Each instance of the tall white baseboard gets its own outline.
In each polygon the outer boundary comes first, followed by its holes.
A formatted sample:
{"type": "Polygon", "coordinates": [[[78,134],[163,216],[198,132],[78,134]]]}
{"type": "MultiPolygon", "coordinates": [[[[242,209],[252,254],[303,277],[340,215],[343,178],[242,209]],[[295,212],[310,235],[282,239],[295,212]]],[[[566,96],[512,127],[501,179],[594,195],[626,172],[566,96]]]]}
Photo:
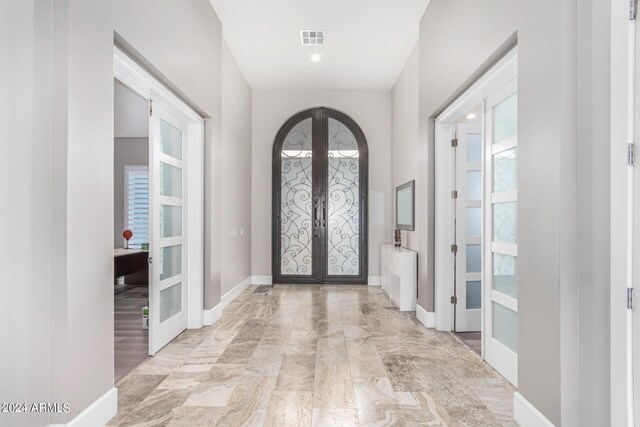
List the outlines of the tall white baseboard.
{"type": "Polygon", "coordinates": [[[204,309],[203,314],[203,323],[206,327],[214,324],[221,317],[222,313],[224,307],[221,302],[214,307],[210,309],[204,309]]]}
{"type": "Polygon", "coordinates": [[[93,427],[106,425],[117,413],[117,388],[113,387],[104,394],[83,411],[66,424],[49,424],[48,427],[93,427]]]}
{"type": "Polygon", "coordinates": [[[272,277],[271,275],[256,275],[252,276],[252,283],[256,285],[269,285],[273,284],[272,277]]]}
{"type": "Polygon", "coordinates": [[[371,286],[380,286],[381,284],[381,276],[368,276],[368,285],[371,286]]]}
{"type": "Polygon", "coordinates": [[[203,313],[203,321],[204,325],[212,325],[221,317],[223,309],[252,284],[252,276],[249,276],[233,288],[224,294],[221,298],[221,302],[212,309],[205,309],[203,313]]]}
{"type": "Polygon", "coordinates": [[[221,303],[224,307],[236,298],[245,290],[252,284],[252,276],[249,276],[233,288],[224,294],[221,298],[221,303]]]}
{"type": "Polygon", "coordinates": [[[548,420],[545,416],[518,392],[514,392],[514,419],[521,427],[554,427],[554,424],[548,420]]]}
{"type": "Polygon", "coordinates": [[[427,311],[418,304],[416,306],[416,317],[425,327],[430,328],[434,328],[435,322],[435,313],[427,311]]]}

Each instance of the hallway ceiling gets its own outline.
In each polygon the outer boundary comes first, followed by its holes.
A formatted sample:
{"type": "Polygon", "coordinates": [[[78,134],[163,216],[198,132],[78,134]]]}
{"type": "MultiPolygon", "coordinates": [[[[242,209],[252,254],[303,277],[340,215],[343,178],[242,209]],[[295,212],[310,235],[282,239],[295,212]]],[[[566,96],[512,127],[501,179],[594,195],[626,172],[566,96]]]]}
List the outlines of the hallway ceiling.
{"type": "Polygon", "coordinates": [[[325,0],[321,1],[299,0],[210,0],[223,24],[223,34],[229,48],[252,88],[260,90],[277,89],[334,90],[390,89],[394,84],[418,39],[419,23],[429,0],[325,0]],[[325,46],[302,46],[299,32],[304,29],[325,29],[325,46]],[[311,55],[318,53],[322,58],[318,63],[311,62],[311,55]]]}

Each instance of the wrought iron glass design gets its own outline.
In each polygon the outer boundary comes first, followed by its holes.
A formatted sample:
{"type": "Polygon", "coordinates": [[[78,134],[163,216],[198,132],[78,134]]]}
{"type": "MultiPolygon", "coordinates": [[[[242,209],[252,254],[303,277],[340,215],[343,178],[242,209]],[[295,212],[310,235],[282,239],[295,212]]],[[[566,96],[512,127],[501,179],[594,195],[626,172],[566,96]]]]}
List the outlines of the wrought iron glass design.
{"type": "Polygon", "coordinates": [[[295,125],[289,132],[282,146],[281,157],[281,218],[280,222],[281,240],[280,262],[282,275],[312,275],[313,245],[312,210],[313,206],[312,187],[312,119],[308,118],[295,125]]]}
{"type": "Polygon", "coordinates": [[[359,183],[360,179],[358,143],[352,132],[343,123],[329,117],[328,122],[328,171],[327,212],[327,250],[328,274],[341,276],[350,275],[359,275],[360,271],[360,241],[360,194],[359,183]]]}

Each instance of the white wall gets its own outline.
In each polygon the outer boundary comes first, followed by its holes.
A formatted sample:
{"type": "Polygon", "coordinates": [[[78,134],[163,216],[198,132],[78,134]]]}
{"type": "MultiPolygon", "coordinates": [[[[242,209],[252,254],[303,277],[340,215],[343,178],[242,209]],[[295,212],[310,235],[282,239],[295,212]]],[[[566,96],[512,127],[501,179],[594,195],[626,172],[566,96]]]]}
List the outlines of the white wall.
{"type": "Polygon", "coordinates": [[[68,414],[21,414],[7,422],[13,426],[64,423],[72,419],[113,387],[113,262],[114,124],[113,53],[114,37],[133,56],[205,116],[206,215],[205,220],[205,305],[213,308],[220,300],[220,160],[222,100],[222,27],[208,0],[188,0],[179,2],[143,0],[135,1],[70,0],[51,2],[2,2],[0,8],[2,52],[13,64],[2,72],[3,106],[1,133],[2,180],[17,185],[2,187],[2,199],[14,208],[2,212],[4,222],[13,225],[5,232],[12,245],[3,245],[1,260],[7,286],[1,286],[1,328],[12,350],[0,352],[0,392],[3,402],[69,402],[71,410],[68,414]],[[158,23],[170,23],[158,33],[158,23]],[[21,319],[20,328],[12,327],[17,319],[21,319]]]}
{"type": "MultiPolygon", "coordinates": [[[[53,252],[60,250],[59,241],[55,240],[58,217],[52,216],[50,198],[57,191],[59,182],[51,180],[51,161],[56,155],[53,138],[51,102],[53,88],[50,83],[52,44],[52,21],[51,2],[25,1],[0,2],[0,53],[4,59],[1,69],[0,91],[3,95],[0,101],[0,193],[1,204],[0,221],[4,224],[3,243],[0,247],[0,269],[4,272],[0,285],[0,331],[5,340],[0,351],[0,402],[50,402],[49,373],[54,361],[49,358],[49,343],[57,337],[51,323],[51,307],[49,297],[52,282],[57,278],[60,270],[50,271],[50,262],[53,252]]],[[[1,413],[0,426],[46,425],[48,420],[47,414],[13,414],[1,413]]]]}
{"type": "Polygon", "coordinates": [[[606,292],[609,255],[605,234],[608,227],[607,196],[608,157],[599,144],[606,145],[608,81],[606,70],[609,59],[607,37],[611,4],[605,0],[542,0],[535,2],[515,2],[507,0],[463,1],[431,0],[420,23],[419,58],[420,78],[419,178],[422,195],[427,199],[419,207],[420,228],[419,235],[420,259],[419,304],[430,310],[433,306],[434,118],[517,41],[519,78],[518,250],[519,288],[518,321],[518,391],[555,425],[609,425],[608,378],[601,373],[609,371],[607,327],[595,323],[608,321],[606,292]]]}
{"type": "Polygon", "coordinates": [[[120,138],[114,138],[114,248],[122,248],[124,244],[124,240],[122,233],[126,228],[124,216],[125,178],[124,174],[125,166],[130,165],[148,165],[149,161],[149,138],[136,138],[122,137],[120,138]]]}
{"type": "MultiPolygon", "coordinates": [[[[419,178],[419,159],[416,155],[419,151],[419,65],[418,46],[416,45],[408,59],[392,91],[392,125],[393,129],[392,150],[392,167],[393,183],[392,212],[393,216],[392,227],[395,227],[395,188],[411,180],[416,180],[415,199],[415,209],[417,215],[421,201],[422,190],[419,178]]],[[[415,231],[402,231],[403,246],[419,251],[419,233],[421,222],[416,214],[415,231]]]]}
{"type": "Polygon", "coordinates": [[[223,62],[222,77],[222,119],[221,174],[222,178],[221,197],[221,236],[220,240],[221,268],[221,294],[223,295],[251,275],[251,136],[252,94],[251,89],[243,76],[226,44],[223,42],[222,57],[223,62]]]}
{"type": "MultiPolygon", "coordinates": [[[[380,271],[379,260],[379,244],[392,241],[392,223],[391,206],[392,188],[391,165],[391,91],[253,91],[252,179],[252,275],[271,275],[271,213],[272,153],[273,143],[277,132],[287,119],[297,112],[308,108],[322,106],[334,108],[347,114],[362,128],[368,143],[369,153],[369,182],[370,200],[373,192],[379,192],[384,198],[383,210],[384,223],[377,225],[371,224],[369,228],[369,276],[378,276],[380,271]]],[[[371,218],[373,206],[370,202],[369,218],[371,218]]]]}

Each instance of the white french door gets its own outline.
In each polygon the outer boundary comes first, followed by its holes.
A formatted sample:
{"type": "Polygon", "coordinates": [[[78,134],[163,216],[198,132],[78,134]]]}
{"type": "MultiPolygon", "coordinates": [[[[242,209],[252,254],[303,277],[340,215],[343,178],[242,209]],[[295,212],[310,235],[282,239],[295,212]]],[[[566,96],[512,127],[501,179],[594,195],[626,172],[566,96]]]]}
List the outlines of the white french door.
{"type": "Polygon", "coordinates": [[[485,359],[510,382],[517,387],[518,315],[517,251],[518,228],[517,221],[517,155],[518,137],[517,102],[517,79],[513,79],[486,99],[485,104],[485,192],[486,196],[484,212],[485,240],[491,244],[485,245],[484,260],[485,274],[484,292],[485,318],[484,339],[485,359]]]}
{"type": "Polygon", "coordinates": [[[455,173],[455,238],[457,249],[455,263],[455,277],[456,297],[454,330],[458,332],[480,331],[482,319],[481,301],[482,285],[482,219],[482,195],[483,191],[482,180],[482,126],[478,124],[456,124],[455,173]]]}
{"type": "Polygon", "coordinates": [[[186,170],[187,122],[154,101],[150,123],[150,186],[149,191],[151,211],[150,216],[150,261],[149,316],[150,320],[149,339],[149,354],[153,355],[170,341],[187,328],[187,301],[186,246],[186,170]]]}

